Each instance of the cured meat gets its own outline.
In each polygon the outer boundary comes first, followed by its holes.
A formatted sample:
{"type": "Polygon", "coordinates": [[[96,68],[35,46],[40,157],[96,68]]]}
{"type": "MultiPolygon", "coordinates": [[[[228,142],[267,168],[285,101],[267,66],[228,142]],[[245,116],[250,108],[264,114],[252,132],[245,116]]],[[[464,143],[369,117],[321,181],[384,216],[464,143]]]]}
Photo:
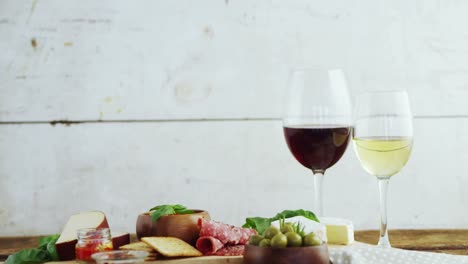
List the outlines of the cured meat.
{"type": "Polygon", "coordinates": [[[219,250],[215,253],[215,255],[220,256],[238,256],[243,255],[245,247],[244,245],[237,245],[235,246],[231,246],[225,247],[219,250]]]}
{"type": "Polygon", "coordinates": [[[215,238],[221,241],[225,245],[242,245],[246,244],[251,236],[258,233],[254,230],[249,228],[245,228],[237,227],[214,221],[205,219],[203,218],[199,218],[198,223],[200,230],[200,237],[206,236],[210,236],[215,238]]]}
{"type": "Polygon", "coordinates": [[[244,250],[244,246],[252,235],[257,234],[257,232],[253,229],[237,227],[214,221],[201,218],[199,218],[198,223],[200,230],[200,236],[196,243],[196,247],[205,255],[232,256],[236,256],[243,255],[244,250]]]}
{"type": "Polygon", "coordinates": [[[219,240],[213,237],[209,236],[204,236],[199,238],[196,242],[196,248],[200,251],[205,255],[212,255],[216,253],[219,250],[224,247],[224,244],[219,240]]]}

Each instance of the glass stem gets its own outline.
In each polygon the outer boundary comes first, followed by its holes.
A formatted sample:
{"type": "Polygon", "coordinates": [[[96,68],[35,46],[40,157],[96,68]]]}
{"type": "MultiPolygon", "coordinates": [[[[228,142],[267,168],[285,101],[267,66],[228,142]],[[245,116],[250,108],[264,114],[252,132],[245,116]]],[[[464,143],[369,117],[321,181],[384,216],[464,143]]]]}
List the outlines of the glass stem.
{"type": "Polygon", "coordinates": [[[391,247],[388,236],[387,223],[387,192],[388,188],[389,178],[379,178],[378,181],[380,197],[380,214],[381,218],[380,231],[380,235],[379,239],[378,246],[382,247],[389,248],[391,247]]]}
{"type": "Polygon", "coordinates": [[[315,212],[314,213],[318,216],[323,216],[324,212],[323,209],[323,191],[322,193],[323,187],[323,182],[324,172],[318,171],[320,172],[314,172],[314,188],[315,208],[315,212]]]}

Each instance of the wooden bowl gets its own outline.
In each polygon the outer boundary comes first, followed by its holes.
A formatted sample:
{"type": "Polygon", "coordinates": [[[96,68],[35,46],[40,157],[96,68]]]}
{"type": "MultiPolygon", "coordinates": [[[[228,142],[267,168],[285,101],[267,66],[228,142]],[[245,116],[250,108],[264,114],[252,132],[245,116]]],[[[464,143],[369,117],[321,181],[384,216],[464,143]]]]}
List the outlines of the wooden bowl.
{"type": "Polygon", "coordinates": [[[200,229],[198,225],[198,219],[201,218],[211,219],[207,211],[191,209],[195,212],[192,214],[169,215],[160,217],[156,222],[153,222],[148,212],[139,215],[136,224],[136,233],[138,238],[154,236],[163,236],[176,237],[183,240],[192,245],[194,245],[199,236],[200,229]]]}
{"type": "Polygon", "coordinates": [[[327,245],[323,244],[319,246],[299,247],[276,248],[255,246],[246,244],[244,254],[244,264],[261,264],[265,263],[274,264],[329,264],[330,262],[327,245]]]}

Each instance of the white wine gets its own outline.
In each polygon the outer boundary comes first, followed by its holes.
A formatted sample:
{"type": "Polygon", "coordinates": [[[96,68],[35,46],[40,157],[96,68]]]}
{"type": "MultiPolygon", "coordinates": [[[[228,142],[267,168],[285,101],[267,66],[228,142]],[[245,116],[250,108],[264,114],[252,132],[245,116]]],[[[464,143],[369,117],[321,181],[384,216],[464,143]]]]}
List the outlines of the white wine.
{"type": "Polygon", "coordinates": [[[380,178],[387,178],[399,172],[404,167],[408,160],[412,149],[412,138],[395,137],[397,138],[354,138],[355,150],[360,161],[365,170],[369,173],[380,178]]]}

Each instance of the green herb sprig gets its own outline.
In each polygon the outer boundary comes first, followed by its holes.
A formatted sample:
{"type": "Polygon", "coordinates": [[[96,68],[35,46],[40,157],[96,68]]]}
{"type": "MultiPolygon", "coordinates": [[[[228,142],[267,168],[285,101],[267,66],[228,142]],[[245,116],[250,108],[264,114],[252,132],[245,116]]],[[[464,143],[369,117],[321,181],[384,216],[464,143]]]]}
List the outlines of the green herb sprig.
{"type": "Polygon", "coordinates": [[[293,226],[292,224],[295,233],[299,234],[302,238],[303,237],[306,235],[305,232],[305,226],[304,226],[299,222],[295,222],[297,223],[293,223],[293,226]]]}
{"type": "Polygon", "coordinates": [[[56,249],[55,244],[58,239],[60,235],[58,234],[40,238],[39,240],[39,244],[38,248],[25,249],[18,252],[14,254],[9,256],[5,262],[5,264],[32,264],[41,263],[49,261],[58,261],[59,259],[56,249]]]}
{"type": "Polygon", "coordinates": [[[153,222],[158,220],[161,217],[166,215],[179,214],[191,214],[195,212],[192,210],[186,209],[188,208],[184,206],[179,204],[174,204],[176,205],[162,205],[156,206],[150,209],[149,211],[153,222]]]}
{"type": "MultiPolygon", "coordinates": [[[[305,226],[299,222],[288,222],[287,224],[291,224],[293,231],[294,232],[298,234],[302,237],[303,237],[306,235],[305,232],[305,226]]],[[[284,225],[286,224],[286,220],[285,218],[280,218],[282,219],[279,219],[280,230],[283,230],[284,225]]]]}

